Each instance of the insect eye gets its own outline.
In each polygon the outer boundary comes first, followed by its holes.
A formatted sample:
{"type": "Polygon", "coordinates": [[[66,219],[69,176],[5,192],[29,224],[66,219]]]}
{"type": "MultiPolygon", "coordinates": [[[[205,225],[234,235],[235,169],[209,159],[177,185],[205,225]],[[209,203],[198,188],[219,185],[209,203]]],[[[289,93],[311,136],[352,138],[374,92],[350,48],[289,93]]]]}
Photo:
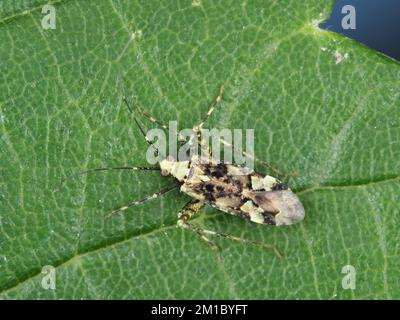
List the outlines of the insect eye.
{"type": "Polygon", "coordinates": [[[168,176],[170,174],[168,170],[161,170],[161,175],[164,176],[168,176]]]}

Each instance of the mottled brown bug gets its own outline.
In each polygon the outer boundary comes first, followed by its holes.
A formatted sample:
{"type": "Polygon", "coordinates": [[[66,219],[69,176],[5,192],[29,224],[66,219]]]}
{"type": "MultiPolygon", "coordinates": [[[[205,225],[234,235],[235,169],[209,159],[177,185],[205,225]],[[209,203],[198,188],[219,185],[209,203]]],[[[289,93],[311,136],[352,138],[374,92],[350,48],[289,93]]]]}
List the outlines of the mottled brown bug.
{"type": "MultiPolygon", "coordinates": [[[[305,214],[304,209],[299,199],[287,186],[277,179],[271,176],[258,173],[248,168],[232,164],[217,163],[210,156],[206,161],[198,156],[194,156],[188,160],[177,161],[169,156],[161,160],[158,168],[134,167],[101,168],[88,170],[84,172],[121,169],[136,170],[160,170],[163,176],[170,175],[175,178],[176,184],[143,199],[131,202],[120,208],[113,211],[105,216],[109,217],[124,211],[131,207],[158,197],[177,188],[192,198],[178,213],[178,226],[195,232],[215,250],[219,252],[218,246],[207,236],[218,236],[245,243],[250,243],[273,250],[277,256],[282,257],[274,245],[261,243],[206,229],[193,225],[189,220],[205,205],[209,205],[219,210],[245,219],[256,223],[280,226],[293,224],[302,220],[305,214]]],[[[223,86],[221,86],[219,94],[201,123],[193,129],[199,146],[209,152],[208,147],[201,144],[200,137],[202,128],[205,122],[211,115],[223,97],[223,86]]],[[[145,132],[135,117],[127,99],[124,94],[123,100],[131,113],[136,124],[149,145],[154,145],[146,136],[145,132]]],[[[148,115],[138,105],[137,110],[143,117],[165,129],[167,128],[164,124],[148,115]]],[[[259,160],[254,159],[264,164],[279,174],[279,172],[268,164],[259,160]]]]}

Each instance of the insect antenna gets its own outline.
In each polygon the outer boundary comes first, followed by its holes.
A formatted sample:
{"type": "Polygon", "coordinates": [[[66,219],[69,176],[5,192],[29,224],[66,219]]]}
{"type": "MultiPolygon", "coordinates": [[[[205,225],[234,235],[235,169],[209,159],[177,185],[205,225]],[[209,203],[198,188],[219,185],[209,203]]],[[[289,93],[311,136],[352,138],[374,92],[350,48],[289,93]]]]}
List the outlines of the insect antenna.
{"type": "Polygon", "coordinates": [[[159,191],[140,200],[133,201],[118,209],[111,211],[111,212],[104,215],[104,218],[107,219],[117,214],[118,213],[125,211],[131,207],[137,205],[142,204],[152,199],[158,198],[159,197],[179,187],[179,185],[174,185],[165,188],[159,191]]]}
{"type": "Polygon", "coordinates": [[[95,172],[113,171],[122,170],[143,171],[160,171],[160,167],[150,167],[138,166],[140,167],[132,166],[121,166],[117,167],[104,167],[87,169],[73,174],[68,176],[62,180],[59,187],[52,192],[56,192],[60,190],[66,183],[68,181],[77,177],[81,175],[89,174],[95,172]]]}

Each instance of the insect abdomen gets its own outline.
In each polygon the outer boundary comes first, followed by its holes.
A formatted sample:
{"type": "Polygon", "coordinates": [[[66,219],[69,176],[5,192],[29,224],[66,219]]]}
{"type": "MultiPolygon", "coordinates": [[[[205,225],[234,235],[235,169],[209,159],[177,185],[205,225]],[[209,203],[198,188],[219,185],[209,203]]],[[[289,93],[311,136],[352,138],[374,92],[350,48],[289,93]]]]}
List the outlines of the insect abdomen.
{"type": "Polygon", "coordinates": [[[304,209],[299,199],[289,188],[274,177],[261,175],[247,168],[228,164],[199,164],[192,161],[188,177],[184,181],[181,187],[181,191],[222,211],[248,219],[256,223],[278,225],[288,225],[296,223],[304,218],[304,209]]]}

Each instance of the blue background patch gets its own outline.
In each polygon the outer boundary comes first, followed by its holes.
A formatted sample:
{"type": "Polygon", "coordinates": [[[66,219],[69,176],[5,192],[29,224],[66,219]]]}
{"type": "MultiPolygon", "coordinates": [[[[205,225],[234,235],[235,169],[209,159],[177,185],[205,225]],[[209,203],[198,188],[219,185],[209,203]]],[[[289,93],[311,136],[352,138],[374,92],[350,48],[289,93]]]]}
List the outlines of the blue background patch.
{"type": "Polygon", "coordinates": [[[400,61],[400,0],[337,0],[332,11],[331,15],[328,20],[320,24],[320,28],[338,33],[362,43],[373,49],[399,61],[400,61]],[[354,9],[354,13],[352,8],[347,6],[352,6],[354,9]]]}

